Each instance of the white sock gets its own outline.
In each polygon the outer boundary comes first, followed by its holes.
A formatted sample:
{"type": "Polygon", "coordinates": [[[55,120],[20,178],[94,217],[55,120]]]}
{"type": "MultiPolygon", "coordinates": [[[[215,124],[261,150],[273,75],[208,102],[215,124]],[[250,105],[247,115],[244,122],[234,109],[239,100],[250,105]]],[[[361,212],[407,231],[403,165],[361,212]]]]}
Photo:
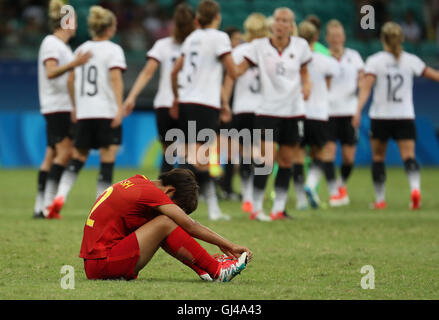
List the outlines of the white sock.
{"type": "Polygon", "coordinates": [[[376,202],[381,202],[385,201],[385,183],[378,183],[374,182],[373,185],[374,186],[376,202]]]}
{"type": "Polygon", "coordinates": [[[315,165],[311,165],[307,176],[305,185],[309,187],[311,190],[315,190],[323,173],[322,168],[321,170],[320,166],[315,165]]]}
{"type": "Polygon", "coordinates": [[[263,204],[264,200],[265,190],[257,189],[259,188],[254,188],[253,191],[253,211],[263,211],[263,204]]]}
{"type": "Polygon", "coordinates": [[[206,186],[205,190],[204,191],[204,196],[205,196],[208,209],[208,214],[210,215],[208,216],[221,214],[221,210],[219,206],[214,182],[211,178],[206,186]]]}
{"type": "Polygon", "coordinates": [[[407,176],[408,178],[411,191],[415,190],[416,189],[420,191],[420,186],[421,182],[420,171],[418,170],[414,171],[411,171],[407,173],[407,176]]]}
{"type": "Polygon", "coordinates": [[[78,176],[78,173],[69,170],[65,170],[61,178],[56,196],[56,197],[61,196],[65,199],[63,200],[66,201],[68,195],[76,180],[78,176]]]}
{"type": "Polygon", "coordinates": [[[253,175],[248,176],[250,177],[245,178],[241,178],[241,185],[242,201],[244,202],[248,202],[246,201],[252,202],[253,200],[253,175]]]}
{"type": "Polygon", "coordinates": [[[288,189],[280,188],[275,188],[275,198],[273,204],[272,210],[271,212],[275,213],[282,212],[286,209],[285,208],[288,196],[288,189]]]}

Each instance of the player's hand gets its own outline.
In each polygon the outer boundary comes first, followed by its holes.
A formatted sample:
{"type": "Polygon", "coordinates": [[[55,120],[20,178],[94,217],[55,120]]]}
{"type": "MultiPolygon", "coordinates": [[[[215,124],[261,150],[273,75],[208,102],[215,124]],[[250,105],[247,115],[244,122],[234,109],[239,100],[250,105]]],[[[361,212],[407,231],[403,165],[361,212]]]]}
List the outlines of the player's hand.
{"type": "Polygon", "coordinates": [[[309,80],[302,85],[302,92],[304,100],[307,101],[309,98],[311,92],[312,86],[311,82],[309,80]]]}
{"type": "Polygon", "coordinates": [[[234,256],[235,258],[239,258],[245,251],[247,254],[247,262],[250,262],[253,256],[253,253],[247,248],[242,246],[236,245],[234,245],[234,246],[230,248],[226,248],[220,247],[220,250],[227,255],[232,256],[234,256]]]}
{"type": "Polygon", "coordinates": [[[224,123],[229,123],[232,119],[232,114],[230,106],[227,104],[223,104],[223,105],[220,111],[220,120],[224,123]]]}
{"type": "Polygon", "coordinates": [[[361,113],[357,113],[353,116],[352,121],[352,125],[354,128],[358,128],[360,126],[361,120],[361,113]]]}
{"type": "Polygon", "coordinates": [[[179,115],[178,99],[174,99],[173,106],[170,108],[169,113],[170,117],[175,120],[177,120],[179,115]]]}
{"type": "Polygon", "coordinates": [[[136,102],[134,98],[128,97],[125,101],[123,105],[124,115],[127,116],[131,113],[135,106],[135,104],[136,102]]]}
{"type": "Polygon", "coordinates": [[[76,112],[75,108],[71,113],[70,115],[71,119],[72,124],[73,123],[77,123],[76,112]]]}
{"type": "Polygon", "coordinates": [[[88,51],[85,53],[79,52],[74,60],[74,65],[75,67],[80,66],[88,62],[88,60],[92,57],[92,53],[88,51]]]}
{"type": "MultiPolygon", "coordinates": [[[[111,128],[116,128],[120,126],[122,122],[123,118],[123,113],[122,111],[118,111],[117,115],[116,116],[112,121],[111,124],[111,128]]],[[[120,108],[119,110],[121,110],[120,108]]]]}

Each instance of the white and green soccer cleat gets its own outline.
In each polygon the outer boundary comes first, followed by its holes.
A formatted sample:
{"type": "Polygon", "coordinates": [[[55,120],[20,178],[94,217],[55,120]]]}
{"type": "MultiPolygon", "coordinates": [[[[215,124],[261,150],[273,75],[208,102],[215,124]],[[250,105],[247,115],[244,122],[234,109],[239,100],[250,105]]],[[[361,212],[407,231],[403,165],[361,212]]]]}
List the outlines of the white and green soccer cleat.
{"type": "Polygon", "coordinates": [[[221,261],[220,260],[221,265],[221,269],[218,278],[214,279],[215,282],[228,282],[232,280],[238,274],[245,269],[247,262],[247,253],[245,252],[237,259],[225,259],[221,261]]]}

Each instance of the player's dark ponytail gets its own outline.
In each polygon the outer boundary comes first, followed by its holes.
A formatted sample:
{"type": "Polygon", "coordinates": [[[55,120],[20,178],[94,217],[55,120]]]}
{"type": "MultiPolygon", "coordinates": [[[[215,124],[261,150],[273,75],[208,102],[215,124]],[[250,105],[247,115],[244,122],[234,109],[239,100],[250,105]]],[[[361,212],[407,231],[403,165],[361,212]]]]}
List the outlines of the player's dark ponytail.
{"type": "Polygon", "coordinates": [[[182,43],[186,38],[195,28],[194,21],[195,17],[195,13],[193,9],[188,5],[184,3],[178,5],[175,11],[173,19],[174,26],[173,27],[173,37],[177,43],[182,43]]]}

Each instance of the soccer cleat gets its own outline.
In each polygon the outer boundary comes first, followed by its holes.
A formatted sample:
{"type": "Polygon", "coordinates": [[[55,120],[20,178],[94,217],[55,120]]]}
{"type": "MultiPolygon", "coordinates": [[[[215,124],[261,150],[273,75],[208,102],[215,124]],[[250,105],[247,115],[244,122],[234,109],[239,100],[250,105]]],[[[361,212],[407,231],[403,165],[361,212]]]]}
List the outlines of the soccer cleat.
{"type": "Polygon", "coordinates": [[[238,259],[228,260],[229,259],[220,261],[220,268],[218,277],[213,281],[217,282],[228,282],[232,280],[238,274],[245,269],[247,262],[247,254],[245,251],[238,259]]]}
{"type": "Polygon", "coordinates": [[[251,213],[249,217],[250,220],[255,220],[267,222],[273,221],[272,220],[269,215],[268,217],[263,211],[255,211],[251,213]]]}
{"type": "Polygon", "coordinates": [[[242,207],[241,208],[243,212],[247,213],[251,213],[253,210],[253,206],[251,202],[250,201],[246,201],[242,203],[242,207]]]}
{"type": "Polygon", "coordinates": [[[411,194],[411,199],[410,208],[411,210],[415,210],[420,209],[421,203],[421,195],[419,190],[418,189],[414,189],[411,194]]]}
{"type": "Polygon", "coordinates": [[[213,280],[207,272],[206,272],[202,274],[199,274],[199,276],[201,280],[210,282],[213,281],[213,280]]]}
{"type": "Polygon", "coordinates": [[[332,207],[338,207],[346,205],[349,203],[349,199],[345,197],[344,198],[341,194],[337,194],[337,195],[330,196],[330,198],[329,205],[332,207]]]}
{"type": "Polygon", "coordinates": [[[60,196],[59,196],[55,198],[52,203],[48,208],[48,213],[47,218],[50,219],[61,219],[61,215],[59,213],[61,210],[64,204],[64,197],[60,196]]]}
{"type": "Polygon", "coordinates": [[[313,190],[307,186],[305,186],[304,189],[310,205],[312,209],[317,209],[319,206],[320,201],[317,193],[313,190]]]}
{"type": "Polygon", "coordinates": [[[387,206],[385,201],[380,201],[382,202],[374,202],[372,206],[372,209],[377,210],[381,210],[386,209],[387,206]]]}

